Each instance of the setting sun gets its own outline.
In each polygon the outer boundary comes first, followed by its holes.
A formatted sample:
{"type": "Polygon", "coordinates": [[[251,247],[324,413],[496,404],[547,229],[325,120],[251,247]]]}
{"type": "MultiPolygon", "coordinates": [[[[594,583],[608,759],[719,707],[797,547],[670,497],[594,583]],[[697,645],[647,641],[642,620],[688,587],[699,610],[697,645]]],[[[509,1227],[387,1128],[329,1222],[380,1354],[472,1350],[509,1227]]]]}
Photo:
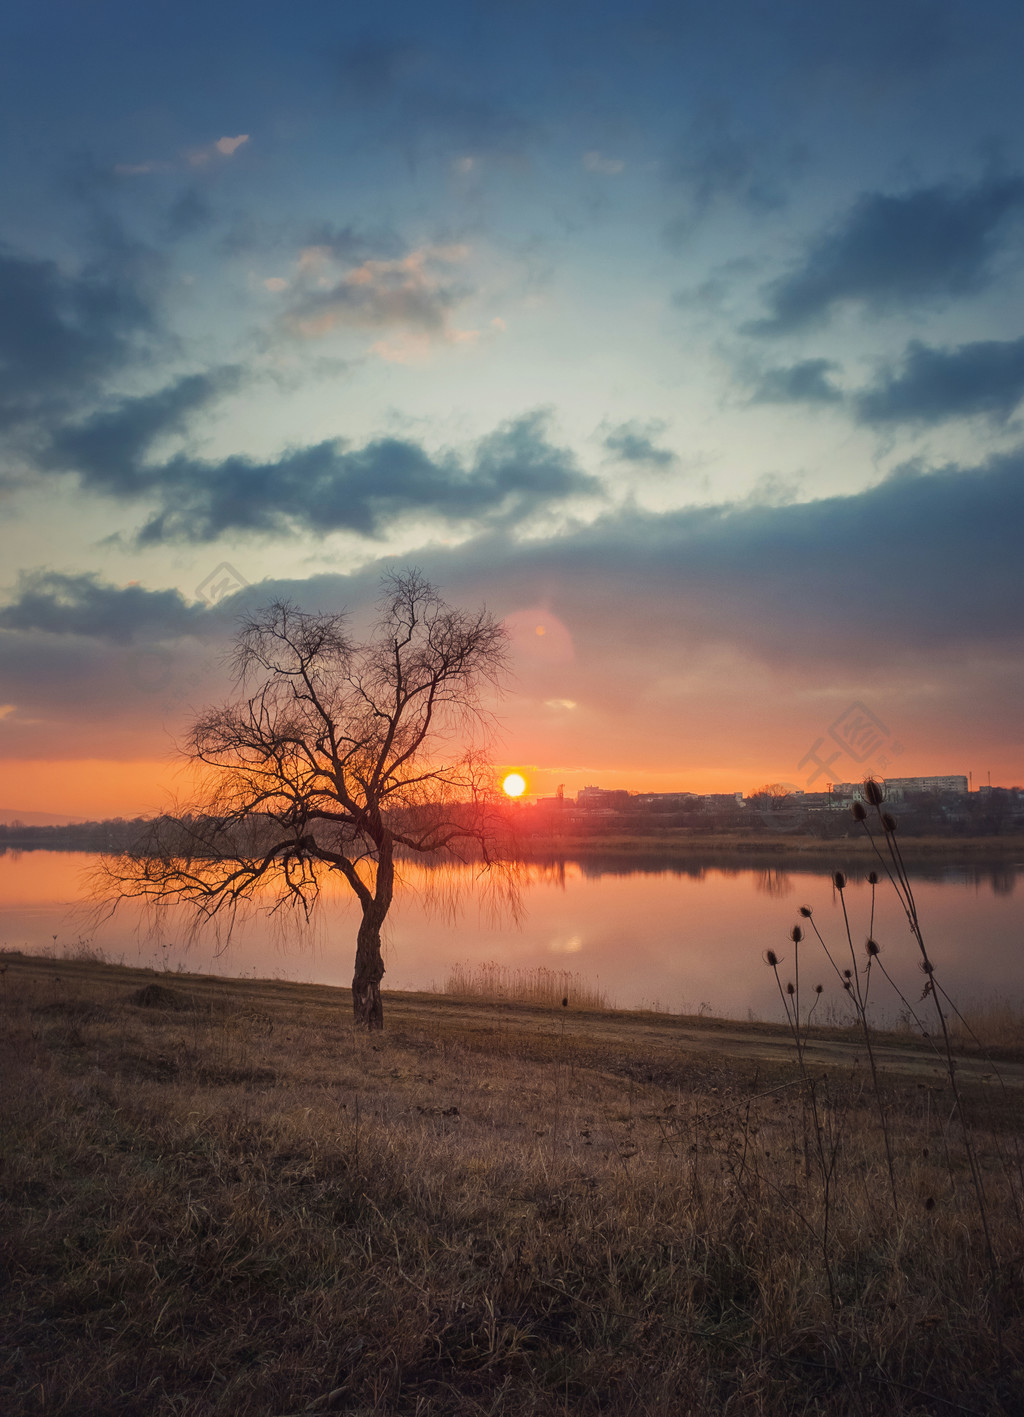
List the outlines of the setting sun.
{"type": "Polygon", "coordinates": [[[511,797],[518,797],[522,795],[526,787],[526,782],[523,776],[517,773],[511,773],[504,778],[502,785],[503,789],[506,794],[511,797]]]}

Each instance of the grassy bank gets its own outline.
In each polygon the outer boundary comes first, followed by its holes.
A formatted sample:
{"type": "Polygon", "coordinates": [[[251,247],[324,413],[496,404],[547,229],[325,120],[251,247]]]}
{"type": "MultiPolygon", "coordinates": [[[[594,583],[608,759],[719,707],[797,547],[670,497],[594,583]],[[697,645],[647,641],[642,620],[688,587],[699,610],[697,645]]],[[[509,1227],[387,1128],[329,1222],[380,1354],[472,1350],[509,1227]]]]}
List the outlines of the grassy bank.
{"type": "Polygon", "coordinates": [[[807,1097],[782,1028],[408,995],[387,997],[388,1033],[372,1039],[350,1028],[347,992],[319,986],[167,975],[93,963],[6,957],[0,987],[4,1267],[0,1407],[9,1414],[281,1414],[326,1412],[419,1414],[1020,1413],[1024,1408],[1019,1145],[1023,1066],[1007,1054],[1003,1089],[984,1062],[966,1062],[963,1078],[984,1173],[995,1264],[989,1263],[941,1068],[926,1046],[901,1036],[878,1039],[885,1099],[897,1144],[895,1212],[875,1112],[854,1037],[816,1031],[807,1056],[831,1170],[817,1167],[807,1097]]]}

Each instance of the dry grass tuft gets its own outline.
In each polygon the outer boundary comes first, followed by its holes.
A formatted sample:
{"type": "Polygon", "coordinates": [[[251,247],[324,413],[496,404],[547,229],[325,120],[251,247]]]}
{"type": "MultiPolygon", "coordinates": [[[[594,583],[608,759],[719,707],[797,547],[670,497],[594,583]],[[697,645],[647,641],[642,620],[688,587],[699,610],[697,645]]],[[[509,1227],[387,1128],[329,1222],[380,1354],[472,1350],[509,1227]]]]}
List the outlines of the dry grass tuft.
{"type": "Polygon", "coordinates": [[[951,1032],[959,1043],[966,1045],[976,1041],[983,1047],[1018,1049],[1024,1047],[1024,1007],[1017,1003],[1002,999],[989,999],[966,1005],[955,1013],[950,1022],[951,1032]]]}

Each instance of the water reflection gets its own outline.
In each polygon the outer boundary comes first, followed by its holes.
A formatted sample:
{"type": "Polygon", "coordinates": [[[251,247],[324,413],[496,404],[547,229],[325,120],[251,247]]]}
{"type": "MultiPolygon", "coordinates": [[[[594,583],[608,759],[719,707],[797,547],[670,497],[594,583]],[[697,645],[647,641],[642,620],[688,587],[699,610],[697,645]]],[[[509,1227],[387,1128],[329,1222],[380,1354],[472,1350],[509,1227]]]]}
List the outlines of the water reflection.
{"type": "Polygon", "coordinates": [[[998,894],[1009,895],[1013,893],[1016,881],[1016,870],[1012,868],[993,869],[990,878],[991,886],[994,893],[998,894]]]}
{"type": "MultiPolygon", "coordinates": [[[[777,1018],[778,1000],[761,954],[771,946],[791,968],[789,933],[801,905],[808,904],[829,944],[848,952],[840,907],[827,870],[804,863],[740,862],[733,853],[693,860],[657,861],[653,870],[642,860],[548,858],[523,865],[521,924],[485,891],[474,869],[440,872],[409,862],[386,929],[386,986],[424,989],[444,982],[454,965],[473,967],[494,961],[521,969],[570,966],[624,1007],[654,1002],[674,1012],[695,1012],[701,1004],[728,1016],[777,1018]]],[[[86,924],[83,874],[97,858],[80,853],[9,851],[0,854],[0,945],[35,952],[74,945],[81,936],[115,960],[216,973],[290,977],[344,985],[350,980],[358,911],[344,885],[330,892],[312,929],[300,930],[294,920],[269,920],[258,910],[240,922],[231,939],[210,936],[188,943],[185,917],[168,910],[154,920],[128,908],[92,930],[86,924]]],[[[961,1003],[999,996],[1024,1001],[1024,933],[1016,885],[1021,863],[945,861],[912,871],[922,922],[946,986],[961,1003]]],[[[921,993],[916,951],[890,886],[884,881],[875,893],[875,933],[889,968],[909,999],[921,993]]],[[[857,951],[868,933],[872,892],[867,880],[870,861],[844,864],[849,880],[846,896],[857,951]]],[[[847,1004],[818,947],[801,953],[801,974],[827,987],[822,1009],[840,1014],[847,1004]]]]}
{"type": "MultiPolygon", "coordinates": [[[[662,855],[638,853],[627,856],[595,852],[580,860],[566,857],[540,856],[526,865],[530,873],[546,872],[563,875],[567,868],[578,871],[586,880],[605,877],[664,876],[701,882],[709,873],[738,878],[754,873],[763,882],[760,888],[766,895],[787,894],[795,884],[794,878],[825,878],[837,868],[852,882],[866,882],[872,870],[884,877],[884,869],[877,860],[865,857],[846,858],[838,851],[826,867],[819,858],[812,861],[789,860],[781,867],[776,856],[760,861],[756,853],[722,852],[676,859],[662,855]]],[[[1024,869],[1024,863],[981,859],[966,863],[941,859],[915,862],[908,867],[911,879],[989,888],[994,894],[1012,894],[1024,869]]]]}
{"type": "MultiPolygon", "coordinates": [[[[848,859],[837,849],[826,868],[821,861],[788,860],[781,867],[776,856],[759,860],[757,851],[709,853],[678,858],[652,853],[619,854],[592,852],[582,859],[542,854],[522,864],[525,881],[555,883],[564,888],[568,873],[590,881],[608,877],[669,877],[702,882],[710,873],[737,878],[753,875],[759,891],[770,896],[786,896],[794,889],[794,877],[822,878],[839,868],[852,883],[867,881],[870,870],[882,874],[884,868],[873,859],[860,856],[848,859]]],[[[1015,891],[1024,863],[990,859],[968,861],[939,859],[913,862],[908,871],[912,879],[979,888],[987,886],[995,895],[1010,895],[1015,891]]],[[[83,852],[41,850],[30,847],[0,845],[0,861],[18,863],[35,857],[55,879],[70,871],[72,861],[94,856],[83,852]]],[[[429,877],[453,871],[449,865],[437,866],[414,860],[403,863],[407,877],[415,877],[421,886],[429,877]]],[[[0,886],[0,906],[4,898],[0,886]]]]}
{"type": "Polygon", "coordinates": [[[794,888],[790,872],[777,868],[768,867],[762,869],[755,874],[755,885],[757,890],[763,894],[776,898],[780,898],[790,895],[794,888]]]}

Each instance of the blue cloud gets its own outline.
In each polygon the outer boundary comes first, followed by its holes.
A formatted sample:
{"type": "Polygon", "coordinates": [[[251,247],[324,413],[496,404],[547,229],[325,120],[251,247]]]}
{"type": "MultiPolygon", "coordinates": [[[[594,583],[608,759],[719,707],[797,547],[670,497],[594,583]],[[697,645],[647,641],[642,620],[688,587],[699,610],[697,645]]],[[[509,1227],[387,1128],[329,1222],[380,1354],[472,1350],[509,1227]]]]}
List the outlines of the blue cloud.
{"type": "Polygon", "coordinates": [[[130,270],[115,262],[90,264],[72,275],[62,271],[55,262],[22,256],[0,246],[0,428],[31,423],[43,415],[66,409],[98,390],[104,378],[138,356],[157,324],[152,306],[142,293],[130,270]]]}
{"type": "Polygon", "coordinates": [[[211,205],[205,195],[196,186],[187,186],[172,202],[167,212],[165,227],[168,238],[173,241],[190,237],[211,226],[214,220],[214,213],[211,205]]]}
{"type": "Polygon", "coordinates": [[[0,629],[34,635],[40,634],[97,638],[116,644],[149,643],[199,634],[214,617],[202,604],[189,604],[177,590],[149,590],[137,585],[118,588],[94,574],[69,574],[50,571],[38,571],[21,574],[14,598],[0,609],[0,629]]]}
{"type": "Polygon", "coordinates": [[[379,101],[392,95],[425,61],[424,51],[415,43],[382,35],[364,34],[344,47],[338,59],[337,70],[343,99],[363,103],[379,101]]]}
{"type": "Polygon", "coordinates": [[[799,265],[767,287],[768,316],[745,326],[748,334],[783,335],[825,322],[839,306],[851,304],[880,315],[929,301],[971,294],[983,289],[992,279],[992,262],[1010,217],[1024,208],[1024,180],[1016,178],[989,178],[968,187],[939,185],[896,196],[874,193],[863,196],[838,224],[812,242],[799,265]]]}
{"type": "Polygon", "coordinates": [[[165,434],[186,432],[190,417],[223,394],[239,386],[242,371],[234,365],[222,369],[184,377],[149,395],[127,399],[78,423],[70,423],[55,429],[44,463],[53,470],[77,472],[83,487],[127,499],[147,494],[153,477],[141,460],[156,439],[165,434]]]}
{"type": "Polygon", "coordinates": [[[668,223],[665,234],[670,244],[677,245],[690,234],[695,222],[721,201],[733,201],[758,214],[778,209],[785,204],[789,182],[803,160],[803,145],[792,140],[779,144],[777,136],[748,130],[721,99],[700,104],[692,120],[667,160],[666,178],[685,200],[685,211],[668,223]]]}
{"type": "Polygon", "coordinates": [[[82,424],[61,429],[54,437],[47,461],[50,470],[77,472],[82,487],[126,501],[154,501],[158,508],[138,533],[141,545],[168,541],[207,542],[228,533],[322,536],[339,530],[376,538],[416,514],[451,525],[508,525],[579,495],[601,495],[601,483],[580,469],[571,453],[547,440],[544,413],[535,412],[507,422],[477,444],[471,458],[432,457],[416,442],[394,438],[377,439],[355,450],[336,438],[293,450],[265,463],[239,456],[209,463],[182,453],[162,463],[145,460],[150,447],[163,434],[183,431],[190,415],[236,383],[239,371],[228,367],[213,374],[189,376],[153,395],[130,399],[82,424]]]}
{"type": "Polygon", "coordinates": [[[539,135],[537,119],[523,111],[512,96],[519,85],[502,84],[494,70],[504,67],[493,58],[483,73],[480,55],[460,53],[460,45],[430,45],[415,39],[369,34],[346,45],[338,57],[339,97],[348,110],[375,119],[366,131],[374,143],[397,141],[414,161],[423,151],[438,150],[445,156],[458,152],[518,155],[539,135]]]}
{"type": "Polygon", "coordinates": [[[934,424],[961,417],[983,416],[996,421],[1007,421],[1024,396],[1024,337],[1013,341],[983,341],[968,343],[952,349],[936,349],[915,341],[907,346],[901,366],[858,395],[854,403],[859,420],[869,424],[911,422],[934,424]]]}
{"type": "Polygon", "coordinates": [[[207,542],[230,532],[320,536],[342,530],[374,539],[416,515],[451,525],[513,525],[574,495],[600,493],[600,483],[578,469],[572,454],[547,442],[536,414],[509,423],[481,442],[468,465],[454,457],[435,460],[417,443],[387,437],[350,451],[337,439],[287,453],[269,464],[236,457],[212,464],[181,457],[147,471],[148,490],[163,506],[138,533],[142,545],[167,541],[207,542]]]}
{"type": "Polygon", "coordinates": [[[835,404],[843,401],[843,392],[827,377],[840,367],[834,362],[823,358],[803,360],[790,366],[773,368],[764,372],[757,383],[752,396],[752,403],[786,403],[801,402],[815,404],[835,404]]]}
{"type": "Polygon", "coordinates": [[[677,463],[676,454],[669,449],[658,446],[652,439],[665,431],[667,425],[659,420],[646,421],[632,420],[611,430],[603,440],[604,446],[614,459],[625,464],[644,465],[654,468],[666,468],[677,463]]]}

